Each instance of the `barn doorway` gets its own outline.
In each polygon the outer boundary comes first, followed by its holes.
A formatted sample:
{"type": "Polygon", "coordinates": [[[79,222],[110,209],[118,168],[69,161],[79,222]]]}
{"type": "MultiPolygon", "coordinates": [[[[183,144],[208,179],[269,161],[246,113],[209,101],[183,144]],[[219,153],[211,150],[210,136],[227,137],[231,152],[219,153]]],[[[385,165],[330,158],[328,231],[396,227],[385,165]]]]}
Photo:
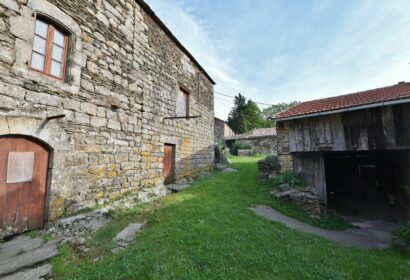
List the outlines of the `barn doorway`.
{"type": "Polygon", "coordinates": [[[381,151],[377,152],[354,152],[338,153],[332,152],[325,155],[326,183],[327,187],[328,209],[348,217],[365,217],[383,220],[396,223],[401,223],[410,217],[409,213],[410,193],[410,177],[408,173],[410,165],[410,151],[381,151]]]}
{"type": "Polygon", "coordinates": [[[173,182],[174,178],[175,152],[174,145],[169,144],[165,144],[164,147],[163,171],[164,183],[165,185],[170,184],[173,182]]]}
{"type": "Polygon", "coordinates": [[[32,139],[18,136],[13,137],[0,137],[0,230],[7,235],[19,233],[34,229],[42,228],[45,222],[47,179],[48,166],[50,151],[46,146],[32,139]]]}

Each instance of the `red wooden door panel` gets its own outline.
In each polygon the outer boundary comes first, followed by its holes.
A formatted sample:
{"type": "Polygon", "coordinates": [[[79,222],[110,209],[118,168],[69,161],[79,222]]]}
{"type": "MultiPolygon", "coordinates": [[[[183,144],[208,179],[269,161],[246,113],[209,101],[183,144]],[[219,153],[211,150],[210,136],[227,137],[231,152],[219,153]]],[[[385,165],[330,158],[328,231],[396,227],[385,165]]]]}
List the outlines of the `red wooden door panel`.
{"type": "Polygon", "coordinates": [[[164,151],[163,170],[164,182],[165,184],[169,184],[172,183],[173,161],[172,159],[173,155],[173,146],[171,145],[165,145],[164,147],[164,151]]]}
{"type": "Polygon", "coordinates": [[[7,230],[8,232],[19,233],[29,230],[43,227],[45,215],[46,189],[47,176],[49,153],[47,149],[33,141],[24,138],[14,137],[12,138],[0,138],[0,230],[7,230]]]}

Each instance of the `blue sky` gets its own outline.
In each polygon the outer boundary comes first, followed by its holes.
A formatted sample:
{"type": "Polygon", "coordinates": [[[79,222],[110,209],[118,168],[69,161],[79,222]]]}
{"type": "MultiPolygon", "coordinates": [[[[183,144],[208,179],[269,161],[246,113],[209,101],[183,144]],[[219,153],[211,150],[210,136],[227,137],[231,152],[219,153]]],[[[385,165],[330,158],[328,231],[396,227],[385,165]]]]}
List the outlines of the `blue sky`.
{"type": "MultiPolygon", "coordinates": [[[[235,96],[239,91],[252,100],[269,104],[295,100],[304,101],[395,84],[400,81],[410,81],[410,0],[383,1],[379,0],[346,0],[342,1],[318,0],[180,0],[147,0],[147,2],[174,34],[197,59],[217,83],[215,91],[235,96]]],[[[216,95],[215,113],[218,118],[226,119],[232,104],[229,98],[216,95]]]]}

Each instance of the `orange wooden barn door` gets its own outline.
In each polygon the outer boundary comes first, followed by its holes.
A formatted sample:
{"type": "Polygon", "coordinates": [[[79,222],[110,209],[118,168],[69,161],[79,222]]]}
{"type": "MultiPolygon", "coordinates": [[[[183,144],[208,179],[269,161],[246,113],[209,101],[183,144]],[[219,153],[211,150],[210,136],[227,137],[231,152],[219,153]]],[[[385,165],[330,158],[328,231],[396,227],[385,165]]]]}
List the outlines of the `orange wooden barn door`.
{"type": "Polygon", "coordinates": [[[10,231],[14,233],[20,233],[29,230],[43,227],[45,218],[46,188],[49,153],[47,149],[33,141],[24,138],[16,137],[10,138],[0,138],[0,229],[10,231]]]}
{"type": "Polygon", "coordinates": [[[168,184],[172,183],[173,177],[173,146],[171,145],[167,145],[167,143],[164,147],[164,151],[163,170],[164,184],[168,184]]]}

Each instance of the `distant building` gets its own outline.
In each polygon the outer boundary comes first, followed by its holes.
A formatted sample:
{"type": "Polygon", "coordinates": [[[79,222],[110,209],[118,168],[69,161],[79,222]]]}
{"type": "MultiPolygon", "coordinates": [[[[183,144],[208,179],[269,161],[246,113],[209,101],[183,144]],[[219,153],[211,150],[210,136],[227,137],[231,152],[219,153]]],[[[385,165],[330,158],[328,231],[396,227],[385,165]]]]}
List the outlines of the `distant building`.
{"type": "Polygon", "coordinates": [[[243,134],[238,134],[225,137],[226,146],[231,147],[233,143],[237,140],[241,141],[243,143],[251,145],[251,150],[257,153],[268,154],[276,154],[277,150],[277,137],[276,128],[263,128],[255,129],[250,132],[243,134]]]}
{"type": "Polygon", "coordinates": [[[215,117],[214,120],[214,126],[215,144],[221,143],[220,142],[224,141],[225,138],[231,136],[235,134],[232,129],[228,126],[226,122],[220,119],[215,117]]]}

